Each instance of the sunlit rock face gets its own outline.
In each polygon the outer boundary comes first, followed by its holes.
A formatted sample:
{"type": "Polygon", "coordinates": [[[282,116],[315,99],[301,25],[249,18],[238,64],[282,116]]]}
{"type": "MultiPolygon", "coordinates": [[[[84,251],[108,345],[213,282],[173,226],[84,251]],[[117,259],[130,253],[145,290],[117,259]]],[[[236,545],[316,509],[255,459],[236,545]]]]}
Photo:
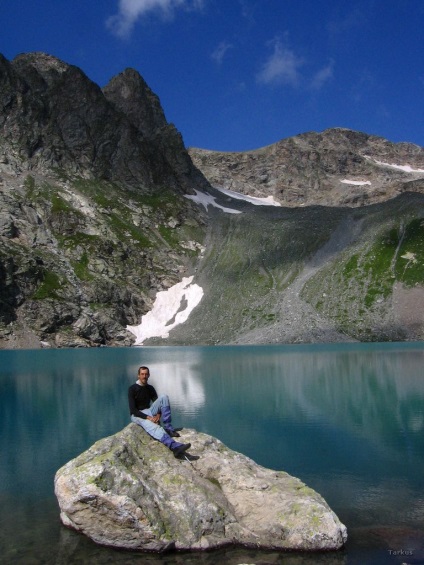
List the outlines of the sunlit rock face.
{"type": "Polygon", "coordinates": [[[182,431],[182,441],[191,443],[190,455],[200,457],[194,460],[176,459],[164,445],[152,439],[137,425],[131,424],[115,435],[101,440],[57,472],[55,479],[55,492],[59,503],[62,523],[83,533],[99,544],[135,550],[162,551],[170,548],[200,550],[231,544],[241,544],[258,548],[313,551],[336,550],[342,547],[347,538],[346,529],[321,496],[297,479],[284,472],[265,469],[241,454],[231,450],[214,437],[188,429],[182,431]]]}
{"type": "Polygon", "coordinates": [[[190,148],[189,152],[194,163],[215,187],[229,189],[252,197],[271,198],[282,205],[291,207],[316,205],[357,207],[385,201],[407,191],[424,193],[424,149],[414,144],[394,143],[379,137],[343,128],[334,128],[321,132],[308,132],[253,151],[239,152],[221,152],[190,148]]]}

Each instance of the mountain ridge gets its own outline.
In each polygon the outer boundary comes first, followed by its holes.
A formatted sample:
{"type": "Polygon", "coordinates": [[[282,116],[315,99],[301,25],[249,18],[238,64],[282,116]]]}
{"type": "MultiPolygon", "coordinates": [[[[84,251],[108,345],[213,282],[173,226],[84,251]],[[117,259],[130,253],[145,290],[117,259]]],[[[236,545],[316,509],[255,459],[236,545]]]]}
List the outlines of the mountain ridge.
{"type": "Polygon", "coordinates": [[[271,196],[283,206],[325,205],[360,206],[384,201],[406,191],[424,191],[424,149],[414,144],[402,143],[394,144],[383,138],[343,128],[331,128],[320,133],[310,132],[281,140],[271,145],[251,151],[239,152],[223,152],[192,148],[187,149],[193,161],[213,186],[259,197],[271,196]],[[407,172],[394,166],[408,165],[419,172],[407,172]]]}
{"type": "Polygon", "coordinates": [[[8,123],[0,122],[2,134],[0,153],[7,156],[7,163],[17,170],[24,169],[50,170],[55,167],[86,176],[141,185],[144,190],[151,190],[155,183],[166,182],[173,185],[174,190],[191,190],[195,181],[196,186],[204,181],[186,156],[184,167],[180,163],[174,172],[163,154],[163,139],[167,139],[167,147],[174,149],[174,155],[168,150],[167,158],[177,157],[182,161],[181,154],[185,154],[185,148],[181,136],[174,126],[167,122],[159,101],[136,71],[128,70],[115,77],[102,89],[88,78],[80,69],[43,53],[20,54],[10,63],[3,56],[0,61],[2,103],[8,123]],[[132,107],[146,108],[143,116],[137,115],[124,100],[129,94],[132,107]],[[142,120],[145,127],[139,127],[142,120]]]}
{"type": "MultiPolygon", "coordinates": [[[[187,276],[205,292],[186,322],[175,327],[166,339],[151,337],[145,344],[183,345],[407,340],[424,339],[424,149],[412,144],[394,144],[381,138],[341,128],[303,134],[251,152],[226,154],[186,148],[177,127],[167,122],[159,100],[135,69],[125,69],[102,89],[77,68],[44,53],[22,54],[10,62],[0,55],[0,348],[130,346],[135,340],[128,327],[136,326],[152,308],[158,292],[172,288],[187,276]],[[268,200],[242,200],[246,194],[268,200]],[[268,206],[270,197],[280,206],[268,206]],[[221,192],[222,186],[238,192],[221,192]]],[[[175,312],[164,321],[165,328],[177,316],[175,312]]],[[[186,301],[183,295],[177,311],[184,309],[186,301]]]]}

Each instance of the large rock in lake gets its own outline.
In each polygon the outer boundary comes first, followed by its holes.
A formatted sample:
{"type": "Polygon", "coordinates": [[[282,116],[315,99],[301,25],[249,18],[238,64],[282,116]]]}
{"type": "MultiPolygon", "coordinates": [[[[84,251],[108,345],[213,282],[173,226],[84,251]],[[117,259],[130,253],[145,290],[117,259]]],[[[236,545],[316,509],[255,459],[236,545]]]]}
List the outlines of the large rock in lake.
{"type": "Polygon", "coordinates": [[[246,456],[231,450],[214,437],[186,428],[182,433],[182,441],[192,443],[191,453],[200,457],[196,460],[176,459],[164,445],[154,440],[135,424],[130,424],[117,434],[98,441],[93,446],[58,470],[55,479],[55,491],[59,504],[63,524],[83,533],[99,544],[135,550],[158,551],[169,549],[208,549],[228,544],[240,544],[268,549],[318,551],[340,549],[347,539],[346,529],[322,497],[299,480],[282,471],[274,471],[260,466],[246,456]]]}

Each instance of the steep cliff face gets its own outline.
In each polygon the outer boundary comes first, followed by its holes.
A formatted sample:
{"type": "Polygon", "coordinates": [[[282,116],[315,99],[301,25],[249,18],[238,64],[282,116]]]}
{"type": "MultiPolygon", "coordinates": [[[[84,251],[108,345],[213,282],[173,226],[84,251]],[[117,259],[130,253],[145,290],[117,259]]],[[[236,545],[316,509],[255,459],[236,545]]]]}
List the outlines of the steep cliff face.
{"type": "Polygon", "coordinates": [[[156,292],[179,281],[182,275],[190,271],[196,248],[204,238],[204,217],[183,194],[208,183],[193,166],[175,127],[167,122],[158,99],[135,71],[128,70],[113,79],[103,92],[77,68],[42,53],[19,55],[12,63],[0,56],[0,238],[0,335],[4,346],[39,346],[40,340],[55,346],[77,345],[130,344],[132,340],[125,328],[127,324],[135,324],[150,307],[156,292]]]}
{"type": "Polygon", "coordinates": [[[154,183],[163,182],[163,178],[177,192],[190,192],[195,187],[207,186],[204,178],[193,165],[184,145],[181,135],[173,124],[167,122],[158,98],[151,90],[140,75],[132,69],[126,69],[123,73],[113,78],[103,90],[105,97],[117,111],[125,115],[141,136],[149,157],[149,166],[154,183]]]}
{"type": "Polygon", "coordinates": [[[123,182],[149,193],[162,184],[172,185],[173,190],[190,192],[194,183],[205,182],[193,166],[185,150],[182,138],[173,125],[167,123],[159,101],[136,71],[129,69],[114,79],[102,90],[85,76],[81,70],[44,53],[32,53],[19,56],[10,63],[2,57],[0,61],[0,93],[3,109],[0,118],[0,154],[11,171],[35,170],[48,173],[54,168],[84,177],[123,182]]]}
{"type": "Polygon", "coordinates": [[[360,206],[385,201],[407,191],[424,192],[424,148],[406,143],[394,144],[382,138],[337,127],[320,133],[312,132],[300,135],[257,150],[241,153],[222,153],[193,148],[189,149],[192,160],[214,186],[260,197],[273,196],[276,201],[285,206],[325,205],[330,206],[360,206]]]}

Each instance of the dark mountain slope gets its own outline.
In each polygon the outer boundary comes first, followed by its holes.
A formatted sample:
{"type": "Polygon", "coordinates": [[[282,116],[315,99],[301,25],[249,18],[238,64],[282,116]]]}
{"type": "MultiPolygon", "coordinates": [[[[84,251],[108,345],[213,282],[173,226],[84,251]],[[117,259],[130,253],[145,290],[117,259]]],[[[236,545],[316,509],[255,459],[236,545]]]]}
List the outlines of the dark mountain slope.
{"type": "Polygon", "coordinates": [[[125,325],[136,323],[149,308],[157,291],[177,282],[190,266],[204,235],[204,216],[183,194],[208,183],[193,166],[175,127],[167,123],[158,99],[135,71],[128,70],[111,81],[103,92],[77,68],[42,53],[19,55],[12,63],[0,56],[0,333],[7,348],[27,344],[36,347],[41,340],[57,345],[75,345],[132,343],[125,325]]]}
{"type": "Polygon", "coordinates": [[[204,181],[193,166],[185,150],[181,136],[172,125],[167,123],[158,98],[152,93],[138,73],[129,69],[114,79],[102,90],[85,76],[81,70],[43,53],[32,53],[19,56],[11,63],[0,57],[0,93],[3,109],[0,118],[1,137],[0,152],[14,170],[35,169],[39,171],[50,171],[55,168],[74,174],[136,185],[139,190],[149,192],[162,183],[178,191],[188,191],[204,181]]]}

